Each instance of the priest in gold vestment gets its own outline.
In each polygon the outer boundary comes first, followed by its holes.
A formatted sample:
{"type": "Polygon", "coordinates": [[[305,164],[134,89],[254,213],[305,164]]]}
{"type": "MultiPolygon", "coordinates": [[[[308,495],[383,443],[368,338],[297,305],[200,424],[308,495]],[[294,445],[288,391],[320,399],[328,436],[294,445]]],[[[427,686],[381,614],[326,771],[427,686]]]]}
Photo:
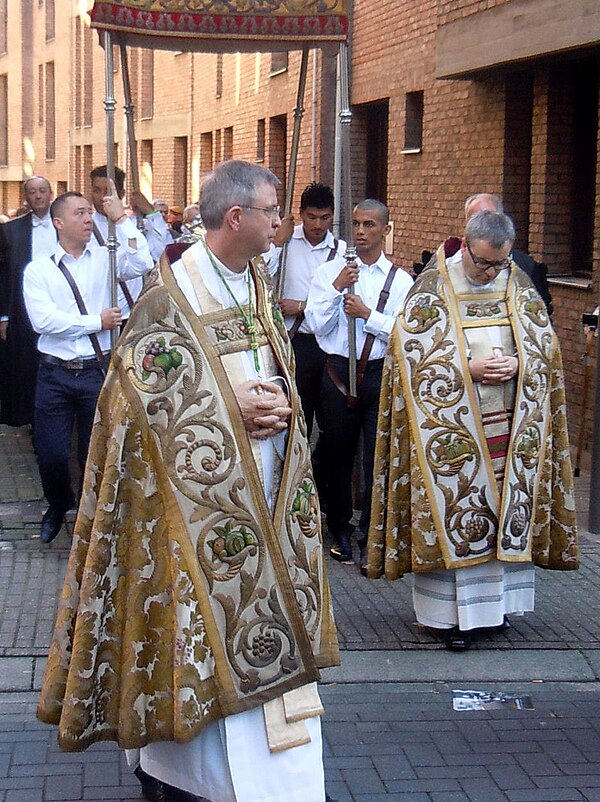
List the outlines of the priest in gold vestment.
{"type": "Polygon", "coordinates": [[[469,218],[459,252],[445,260],[442,246],[437,253],[437,268],[426,269],[416,280],[388,344],[380,402],[371,523],[368,545],[368,576],[396,579],[413,572],[413,602],[418,623],[442,631],[449,649],[468,649],[471,630],[507,625],[505,616],[534,610],[534,566],[563,570],[578,568],[577,533],[560,348],[544,304],[526,275],[515,265],[510,256],[515,236],[513,221],[502,213],[482,211],[469,218]]]}
{"type": "Polygon", "coordinates": [[[115,740],[126,749],[148,800],[232,802],[325,802],[320,717],[323,713],[316,686],[320,668],[338,663],[338,650],[322,548],[319,512],[304,421],[294,383],[292,352],[283,321],[254,257],[267,249],[279,223],[275,175],[260,166],[232,160],[219,166],[204,182],[200,207],[207,235],[190,247],[171,246],[161,259],[120,340],[99,400],[74,539],[38,711],[41,720],[58,725],[61,748],[76,752],[99,740],[115,740]]]}

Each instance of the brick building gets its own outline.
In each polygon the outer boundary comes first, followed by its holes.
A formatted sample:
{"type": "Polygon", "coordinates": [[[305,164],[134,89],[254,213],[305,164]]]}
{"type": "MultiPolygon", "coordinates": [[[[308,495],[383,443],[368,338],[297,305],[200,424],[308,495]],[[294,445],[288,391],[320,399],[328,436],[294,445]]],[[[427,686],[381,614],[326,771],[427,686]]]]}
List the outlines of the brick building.
{"type": "MultiPolygon", "coordinates": [[[[580,316],[597,305],[600,264],[598,126],[600,6],[593,0],[410,0],[406,2],[354,0],[351,46],[353,197],[377,196],[389,204],[394,225],[394,257],[407,267],[449,234],[461,232],[463,199],[477,191],[498,192],[517,224],[520,246],[548,265],[555,304],[554,323],[562,341],[572,422],[593,417],[581,408],[583,335],[580,316]]],[[[180,204],[197,199],[202,174],[223,158],[241,157],[269,165],[285,182],[300,59],[299,54],[198,54],[130,49],[129,58],[141,183],[146,194],[180,204]]],[[[97,33],[85,25],[85,0],[0,0],[0,208],[19,205],[21,179],[36,172],[48,176],[57,192],[69,187],[86,190],[89,170],[106,159],[106,139],[103,103],[106,68],[97,33]]],[[[311,179],[334,181],[335,56],[311,50],[296,185],[298,192],[311,179]]],[[[117,104],[115,133],[117,161],[127,172],[128,166],[118,48],[114,48],[117,104]]]]}

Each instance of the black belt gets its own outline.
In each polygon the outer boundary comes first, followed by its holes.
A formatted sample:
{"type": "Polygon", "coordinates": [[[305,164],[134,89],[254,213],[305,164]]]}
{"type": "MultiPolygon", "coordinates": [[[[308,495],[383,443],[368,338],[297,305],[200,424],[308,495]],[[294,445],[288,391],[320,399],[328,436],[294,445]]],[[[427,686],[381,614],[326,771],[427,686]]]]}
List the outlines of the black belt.
{"type": "MultiPolygon", "coordinates": [[[[84,358],[78,358],[70,360],[64,360],[54,356],[42,353],[39,360],[43,363],[61,367],[70,370],[78,371],[95,368],[106,366],[98,360],[96,356],[84,358]]],[[[108,357],[111,352],[106,352],[103,356],[108,357]]]]}

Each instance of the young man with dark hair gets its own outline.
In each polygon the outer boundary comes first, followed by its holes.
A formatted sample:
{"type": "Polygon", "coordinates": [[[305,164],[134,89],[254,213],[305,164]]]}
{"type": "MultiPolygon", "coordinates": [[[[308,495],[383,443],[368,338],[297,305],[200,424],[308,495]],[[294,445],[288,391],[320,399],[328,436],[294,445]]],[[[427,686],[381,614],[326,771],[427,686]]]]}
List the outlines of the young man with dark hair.
{"type": "Polygon", "coordinates": [[[302,192],[300,204],[300,223],[294,225],[294,217],[290,215],[283,219],[268,256],[269,270],[273,275],[278,271],[282,247],[287,242],[287,255],[285,265],[285,275],[281,289],[279,303],[294,350],[296,363],[296,380],[306,421],[308,436],[310,440],[315,413],[319,419],[319,397],[326,356],[317,343],[315,336],[304,316],[309,289],[317,268],[324,263],[344,254],[346,246],[345,242],[335,239],[331,231],[334,209],[334,197],[330,187],[319,183],[311,183],[302,192]]]}

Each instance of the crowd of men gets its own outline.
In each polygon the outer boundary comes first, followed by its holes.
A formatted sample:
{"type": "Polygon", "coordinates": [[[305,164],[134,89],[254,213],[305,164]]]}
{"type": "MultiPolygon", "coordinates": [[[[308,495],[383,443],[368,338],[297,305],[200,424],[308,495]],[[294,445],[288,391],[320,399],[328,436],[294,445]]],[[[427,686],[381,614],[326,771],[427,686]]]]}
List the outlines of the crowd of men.
{"type": "Polygon", "coordinates": [[[121,742],[149,800],[232,802],[324,802],[318,669],[338,663],[338,652],[321,537],[321,509],[333,540],[329,556],[349,566],[354,564],[355,507],[360,509],[356,535],[360,571],[370,578],[412,575],[416,620],[441,634],[450,650],[467,650],[473,631],[509,625],[506,617],[534,609],[534,568],[576,569],[578,553],[560,350],[550,322],[549,296],[514,250],[515,227],[495,195],[468,198],[464,235],[444,241],[416,279],[385,255],[389,210],[379,199],[361,199],[352,211],[353,251],[330,233],[335,203],[329,187],[311,183],[301,195],[299,216],[280,219],[275,176],[265,168],[236,160],[223,163],[204,181],[200,199],[176,243],[163,213],[137,192],[128,198],[143,230],[124,212],[124,174],[109,180],[104,167],[91,171],[93,207],[80,193],[67,192],[51,203],[51,186],[41,177],[24,184],[31,212],[0,228],[3,348],[27,349],[30,374],[7,402],[11,425],[33,422],[33,440],[48,506],[39,537],[48,544],[58,535],[68,508],[78,506],[73,546],[38,711],[40,719],[58,725],[61,747],[76,751],[103,737],[121,742]],[[110,302],[109,220],[116,230],[119,300],[110,302]],[[73,488],[68,465],[73,424],[77,421],[81,485],[73,488]],[[128,321],[111,355],[110,333],[128,321]]]}

